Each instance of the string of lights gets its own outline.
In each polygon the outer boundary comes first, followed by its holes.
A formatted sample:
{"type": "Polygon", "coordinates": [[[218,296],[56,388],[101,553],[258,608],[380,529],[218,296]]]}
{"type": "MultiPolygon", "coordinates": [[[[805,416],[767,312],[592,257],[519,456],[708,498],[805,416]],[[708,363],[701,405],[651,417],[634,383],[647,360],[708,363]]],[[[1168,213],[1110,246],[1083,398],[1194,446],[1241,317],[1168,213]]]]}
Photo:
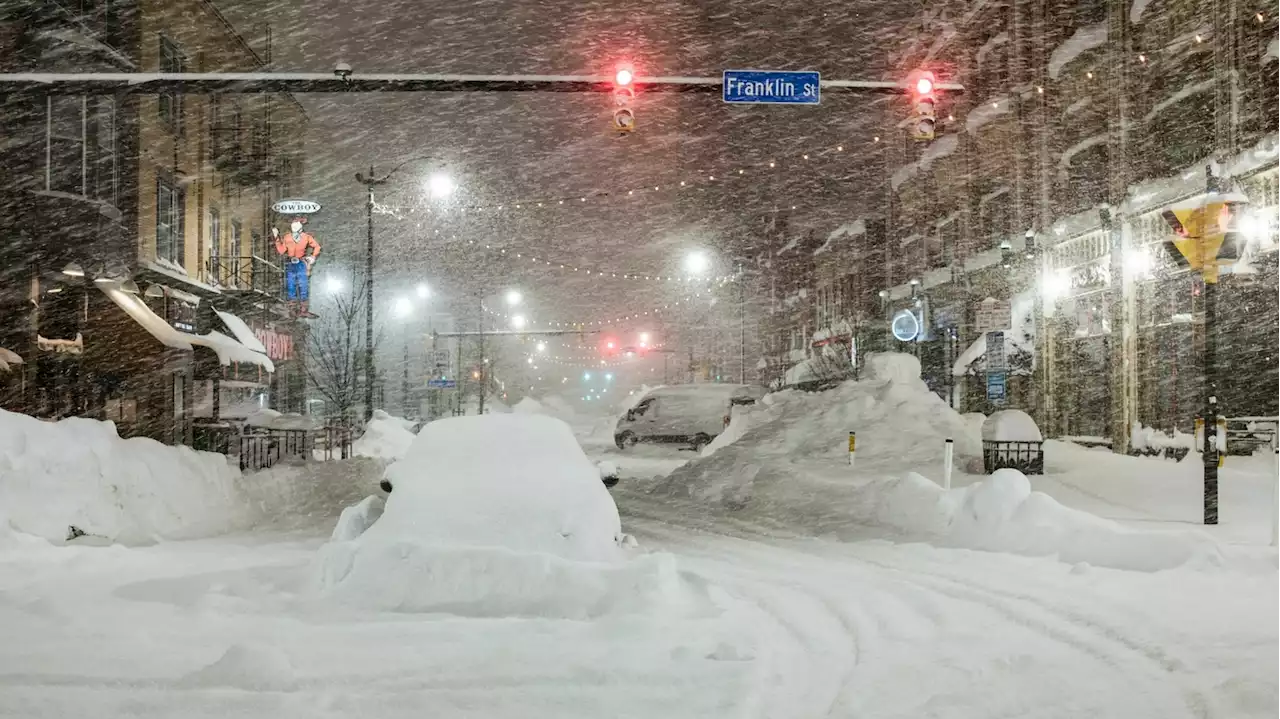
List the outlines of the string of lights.
{"type": "MultiPolygon", "coordinates": [[[[787,158],[778,158],[726,168],[720,171],[695,174],[677,181],[647,183],[617,190],[599,190],[583,194],[491,204],[443,205],[429,205],[427,199],[405,205],[395,205],[374,201],[374,213],[406,219],[411,215],[491,215],[500,213],[511,214],[580,207],[585,204],[616,198],[650,197],[655,195],[694,190],[704,190],[708,187],[736,180],[753,180],[762,174],[775,173],[794,167],[800,167],[823,159],[845,155],[847,147],[844,143],[802,152],[787,158]]],[[[872,143],[882,142],[877,134],[872,143]]]]}
{"type": "MultiPolygon", "coordinates": [[[[584,321],[558,322],[552,321],[539,323],[547,328],[558,329],[573,329],[608,326],[645,317],[651,317],[674,310],[683,305],[688,306],[703,295],[699,292],[692,296],[643,311],[617,317],[584,321]]],[[[511,314],[492,309],[487,306],[482,305],[483,311],[487,314],[505,321],[511,321],[515,316],[526,317],[523,313],[511,314]]],[[[534,324],[534,320],[526,319],[529,324],[534,324]]]]}
{"type": "Polygon", "coordinates": [[[574,273],[603,278],[669,283],[687,283],[705,281],[714,284],[723,284],[737,280],[735,275],[724,275],[709,277],[694,275],[662,275],[647,273],[607,270],[582,266],[528,253],[515,251],[474,240],[466,240],[467,245],[494,252],[502,256],[509,256],[519,260],[526,260],[533,264],[574,273]]]}

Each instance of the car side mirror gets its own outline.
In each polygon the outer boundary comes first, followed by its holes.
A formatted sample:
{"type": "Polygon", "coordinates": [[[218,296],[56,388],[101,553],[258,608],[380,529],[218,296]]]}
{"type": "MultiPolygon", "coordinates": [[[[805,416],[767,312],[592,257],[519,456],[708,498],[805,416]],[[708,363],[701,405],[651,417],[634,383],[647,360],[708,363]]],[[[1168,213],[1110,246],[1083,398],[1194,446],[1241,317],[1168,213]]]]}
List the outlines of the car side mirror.
{"type": "Polygon", "coordinates": [[[626,416],[627,421],[635,421],[635,411],[632,409],[627,411],[626,416]]]}

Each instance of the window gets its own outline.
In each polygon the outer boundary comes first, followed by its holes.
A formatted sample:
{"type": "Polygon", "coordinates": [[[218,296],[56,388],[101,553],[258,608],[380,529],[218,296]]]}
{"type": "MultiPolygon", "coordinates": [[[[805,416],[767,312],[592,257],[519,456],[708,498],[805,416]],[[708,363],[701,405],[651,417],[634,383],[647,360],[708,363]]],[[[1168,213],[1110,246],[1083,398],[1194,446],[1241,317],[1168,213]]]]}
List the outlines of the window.
{"type": "MultiPolygon", "coordinates": [[[[159,116],[162,122],[176,133],[180,133],[182,129],[182,105],[180,93],[161,93],[158,97],[159,116]]],[[[159,41],[160,45],[159,57],[161,73],[180,73],[185,72],[185,58],[176,44],[162,36],[159,41]]]]}
{"type": "Polygon", "coordinates": [[[85,195],[85,147],[84,122],[85,100],[81,97],[50,96],[48,102],[47,189],[79,195],[85,195]]]}
{"type": "Polygon", "coordinates": [[[183,191],[165,178],[159,178],[157,182],[156,247],[156,257],[184,265],[185,252],[182,222],[185,208],[185,199],[183,191]]]}
{"type": "Polygon", "coordinates": [[[94,168],[95,181],[94,186],[97,199],[113,204],[117,203],[116,115],[115,100],[110,97],[97,97],[96,102],[95,124],[96,128],[96,148],[94,168]]]}
{"type": "Polygon", "coordinates": [[[242,224],[240,219],[233,219],[231,226],[231,254],[235,257],[242,257],[242,243],[241,239],[242,233],[242,224]]]}
{"type": "Polygon", "coordinates": [[[210,257],[213,262],[210,264],[215,264],[220,254],[221,228],[221,220],[219,210],[215,207],[210,207],[210,257]]]}

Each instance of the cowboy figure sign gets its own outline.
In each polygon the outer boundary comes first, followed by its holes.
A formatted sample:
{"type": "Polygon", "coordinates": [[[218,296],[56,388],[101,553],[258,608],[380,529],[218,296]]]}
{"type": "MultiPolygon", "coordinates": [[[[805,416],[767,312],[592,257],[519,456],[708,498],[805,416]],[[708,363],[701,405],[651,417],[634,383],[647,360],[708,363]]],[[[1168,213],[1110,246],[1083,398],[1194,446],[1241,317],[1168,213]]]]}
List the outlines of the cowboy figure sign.
{"type": "Polygon", "coordinates": [[[306,216],[295,216],[292,220],[289,234],[282,236],[277,228],[273,227],[272,232],[276,249],[284,261],[285,277],[287,299],[294,305],[298,315],[308,317],[314,317],[308,310],[309,290],[309,277],[313,266],[321,251],[320,245],[311,234],[301,231],[307,220],[306,216]]]}

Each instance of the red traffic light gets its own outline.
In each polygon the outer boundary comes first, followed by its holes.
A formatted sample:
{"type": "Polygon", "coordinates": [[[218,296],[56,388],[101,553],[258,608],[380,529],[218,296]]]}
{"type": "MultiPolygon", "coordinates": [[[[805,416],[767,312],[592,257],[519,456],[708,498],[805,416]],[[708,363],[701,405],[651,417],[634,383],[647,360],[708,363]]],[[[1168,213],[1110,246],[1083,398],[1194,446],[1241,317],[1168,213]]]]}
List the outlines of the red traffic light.
{"type": "Polygon", "coordinates": [[[616,343],[611,340],[606,342],[606,349],[612,350],[616,348],[616,343]]]}
{"type": "Polygon", "coordinates": [[[924,76],[921,76],[916,80],[915,87],[917,94],[922,95],[927,95],[931,94],[934,88],[934,82],[932,78],[924,76]]]}
{"type": "Polygon", "coordinates": [[[632,70],[628,68],[621,68],[616,71],[615,78],[615,83],[620,86],[627,86],[631,84],[634,78],[634,75],[632,70]]]}

